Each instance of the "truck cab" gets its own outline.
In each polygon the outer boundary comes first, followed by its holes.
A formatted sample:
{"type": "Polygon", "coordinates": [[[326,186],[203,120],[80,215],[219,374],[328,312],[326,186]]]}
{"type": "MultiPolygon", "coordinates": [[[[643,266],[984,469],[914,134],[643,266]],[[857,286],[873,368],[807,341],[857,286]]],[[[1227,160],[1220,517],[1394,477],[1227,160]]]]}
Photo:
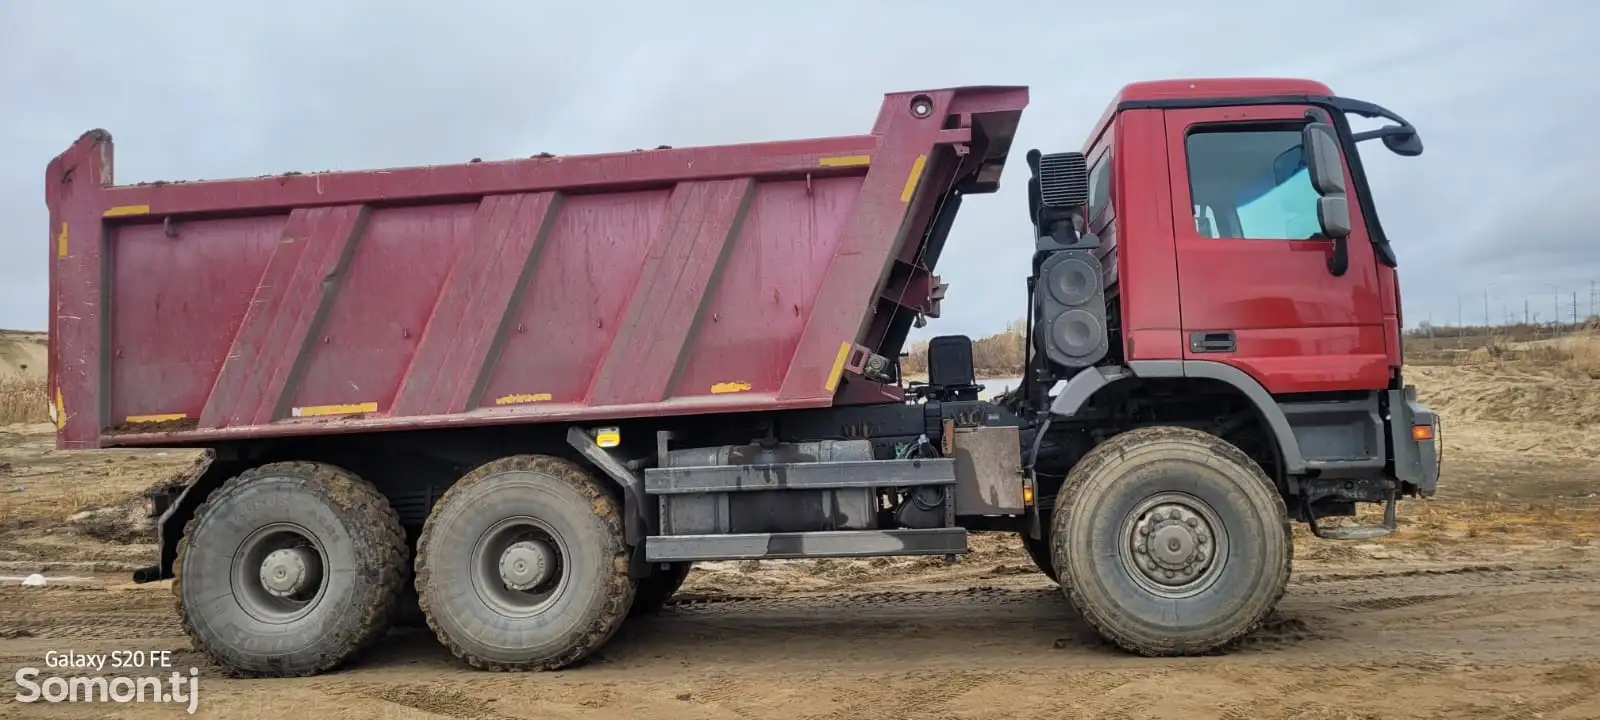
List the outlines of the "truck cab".
{"type": "Polygon", "coordinates": [[[1246,394],[1278,436],[1277,470],[1289,475],[1339,479],[1390,471],[1414,493],[1432,494],[1437,470],[1406,449],[1414,434],[1405,414],[1415,410],[1401,373],[1401,316],[1396,257],[1378,217],[1356,143],[1377,138],[1399,155],[1417,156],[1423,147],[1414,127],[1382,107],[1343,98],[1313,80],[1165,80],[1128,85],[1116,96],[1082,152],[1043,158],[1060,165],[1053,176],[1032,178],[1035,197],[1084,175],[1082,211],[1059,212],[1036,200],[1032,209],[1040,236],[1035,259],[1033,317],[1037,350],[1028,368],[1037,382],[1069,381],[1048,408],[1057,415],[1076,417],[1111,372],[1143,377],[1188,377],[1221,381],[1246,394]],[[1087,279],[1065,260],[1072,255],[1101,269],[1082,313],[1065,313],[1057,288],[1087,279]],[[1388,119],[1396,123],[1367,133],[1353,133],[1347,114],[1388,119]],[[1402,413],[1400,428],[1385,420],[1392,405],[1402,413]],[[1390,466],[1390,446],[1402,452],[1400,466],[1390,466]],[[1089,349],[1096,335],[1106,341],[1089,349]]]}
{"type": "Polygon", "coordinates": [[[1319,115],[1325,123],[1338,111],[1317,106],[1311,98],[1334,96],[1321,83],[1284,81],[1253,86],[1243,81],[1185,82],[1139,83],[1124,89],[1084,152],[1091,159],[1089,233],[1105,239],[1107,252],[1127,252],[1125,286],[1137,288],[1123,307],[1125,360],[1215,360],[1248,373],[1272,394],[1374,390],[1386,387],[1400,367],[1396,262],[1372,205],[1357,154],[1335,146],[1330,171],[1342,181],[1348,229],[1329,235],[1319,224],[1320,195],[1313,184],[1302,147],[1303,127],[1319,115]]]}
{"type": "MultiPolygon", "coordinates": [[[[1030,209],[1037,237],[1030,286],[1030,356],[1023,385],[1001,401],[1021,416],[1042,418],[1027,460],[1036,498],[1023,542],[1040,565],[1083,592],[1071,595],[1085,614],[1127,648],[1153,653],[1209,637],[1188,631],[1227,616],[1205,602],[1204,574],[1217,571],[1204,545],[1219,533],[1241,534],[1242,507],[1222,511],[1195,492],[1166,497],[1153,516],[1117,486],[1144,471],[1129,469],[1111,480],[1096,475],[1117,453],[1169,443],[1176,478],[1185,452],[1225,459],[1237,449],[1271,487],[1287,518],[1308,523],[1321,538],[1371,538],[1394,532],[1396,499],[1433,493],[1437,484],[1436,415],[1418,403],[1402,372],[1400,303],[1395,254],[1379,220],[1357,144],[1375,138],[1402,157],[1421,154],[1416,128],[1380,106],[1340,97],[1318,82],[1300,80],[1228,79],[1145,82],[1128,85],[1115,97],[1081,152],[1031,153],[1030,209]],[[1380,524],[1330,527],[1326,518],[1353,515],[1358,502],[1380,503],[1386,511],[1380,524]],[[1074,556],[1095,545],[1115,558],[1122,543],[1129,573],[1074,556]],[[1095,534],[1107,511],[1125,508],[1122,536],[1095,534]],[[1349,115],[1389,120],[1378,130],[1353,132],[1349,115]],[[1166,612],[1139,618],[1140,609],[1160,598],[1180,603],[1166,612]],[[1177,435],[1160,440],[1161,428],[1197,430],[1187,451],[1177,435]],[[1221,438],[1227,447],[1200,448],[1209,438],[1221,438]],[[1144,544],[1158,534],[1162,550],[1144,544]]],[[[1256,545],[1253,578],[1271,578],[1287,553],[1256,545]]],[[[1282,584],[1229,587],[1246,599],[1236,610],[1282,593],[1282,584]]],[[[1263,527],[1275,512],[1264,504],[1254,510],[1263,527]]]]}

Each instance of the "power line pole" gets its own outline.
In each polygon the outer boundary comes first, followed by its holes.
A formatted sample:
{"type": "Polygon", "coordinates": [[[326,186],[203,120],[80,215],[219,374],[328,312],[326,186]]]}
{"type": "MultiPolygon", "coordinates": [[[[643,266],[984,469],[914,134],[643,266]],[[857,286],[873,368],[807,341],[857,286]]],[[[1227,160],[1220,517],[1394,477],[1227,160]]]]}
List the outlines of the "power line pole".
{"type": "Polygon", "coordinates": [[[1578,324],[1577,305],[1577,293],[1575,290],[1572,294],[1572,308],[1573,324],[1575,325],[1575,329],[1578,324]]]}
{"type": "Polygon", "coordinates": [[[1524,302],[1524,324],[1526,325],[1531,324],[1531,316],[1528,298],[1525,297],[1524,302]]]}
{"type": "Polygon", "coordinates": [[[1486,328],[1494,325],[1490,318],[1489,309],[1488,289],[1487,286],[1484,290],[1483,300],[1485,324],[1486,328]]]}

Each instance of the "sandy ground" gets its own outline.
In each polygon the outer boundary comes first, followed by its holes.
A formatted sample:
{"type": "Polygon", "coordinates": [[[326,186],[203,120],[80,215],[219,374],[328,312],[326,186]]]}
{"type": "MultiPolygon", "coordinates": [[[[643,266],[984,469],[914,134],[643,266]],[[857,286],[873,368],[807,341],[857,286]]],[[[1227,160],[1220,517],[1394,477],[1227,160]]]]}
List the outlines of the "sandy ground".
{"type": "Polygon", "coordinates": [[[709,564],[695,569],[677,602],[658,617],[634,620],[590,663],[558,674],[507,674],[475,672],[456,662],[425,632],[400,630],[357,665],[334,674],[300,680],[231,681],[191,650],[178,627],[167,584],[131,585],[125,571],[150,562],[155,548],[127,520],[139,491],[189,463],[182,452],[55,453],[47,425],[0,428],[0,713],[0,717],[171,717],[184,715],[178,704],[23,705],[12,700],[16,668],[39,665],[47,652],[171,651],[174,668],[200,668],[199,717],[453,718],[1102,718],[1598,718],[1600,713],[1600,425],[1594,418],[1600,385],[1499,368],[1420,368],[1413,371],[1427,400],[1446,410],[1445,476],[1438,499],[1404,505],[1399,535],[1368,543],[1332,543],[1298,534],[1293,584],[1274,619],[1244,647],[1224,656],[1163,660],[1135,658],[1103,646],[1008,536],[975,536],[975,552],[948,567],[940,560],[839,560],[709,564]],[[22,587],[20,577],[41,570],[54,579],[47,587],[22,587]]]}

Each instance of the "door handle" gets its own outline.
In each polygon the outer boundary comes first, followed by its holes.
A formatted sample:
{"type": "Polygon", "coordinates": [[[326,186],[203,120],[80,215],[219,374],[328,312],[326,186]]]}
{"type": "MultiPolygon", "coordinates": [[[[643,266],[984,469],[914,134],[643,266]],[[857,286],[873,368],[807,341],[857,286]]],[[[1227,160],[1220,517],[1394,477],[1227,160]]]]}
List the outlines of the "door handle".
{"type": "Polygon", "coordinates": [[[1190,351],[1194,353],[1207,353],[1230,352],[1236,351],[1236,340],[1234,331],[1204,331],[1190,333],[1190,351]]]}

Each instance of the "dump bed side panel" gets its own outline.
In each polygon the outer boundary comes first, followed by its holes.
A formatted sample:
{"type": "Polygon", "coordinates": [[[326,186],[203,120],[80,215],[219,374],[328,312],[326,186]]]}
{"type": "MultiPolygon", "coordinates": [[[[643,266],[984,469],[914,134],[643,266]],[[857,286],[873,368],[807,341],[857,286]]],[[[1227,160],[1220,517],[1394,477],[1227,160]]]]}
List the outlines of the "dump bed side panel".
{"type": "Polygon", "coordinates": [[[943,244],[932,218],[954,192],[992,192],[1027,92],[1017,88],[972,88],[888,95],[871,135],[746,145],[208,182],[112,186],[111,140],[104,132],[89,132],[50,166],[52,318],[51,384],[62,446],[178,443],[217,439],[581,418],[595,419],[829,405],[840,387],[842,348],[897,352],[910,316],[938,311],[929,243],[943,244]]]}

